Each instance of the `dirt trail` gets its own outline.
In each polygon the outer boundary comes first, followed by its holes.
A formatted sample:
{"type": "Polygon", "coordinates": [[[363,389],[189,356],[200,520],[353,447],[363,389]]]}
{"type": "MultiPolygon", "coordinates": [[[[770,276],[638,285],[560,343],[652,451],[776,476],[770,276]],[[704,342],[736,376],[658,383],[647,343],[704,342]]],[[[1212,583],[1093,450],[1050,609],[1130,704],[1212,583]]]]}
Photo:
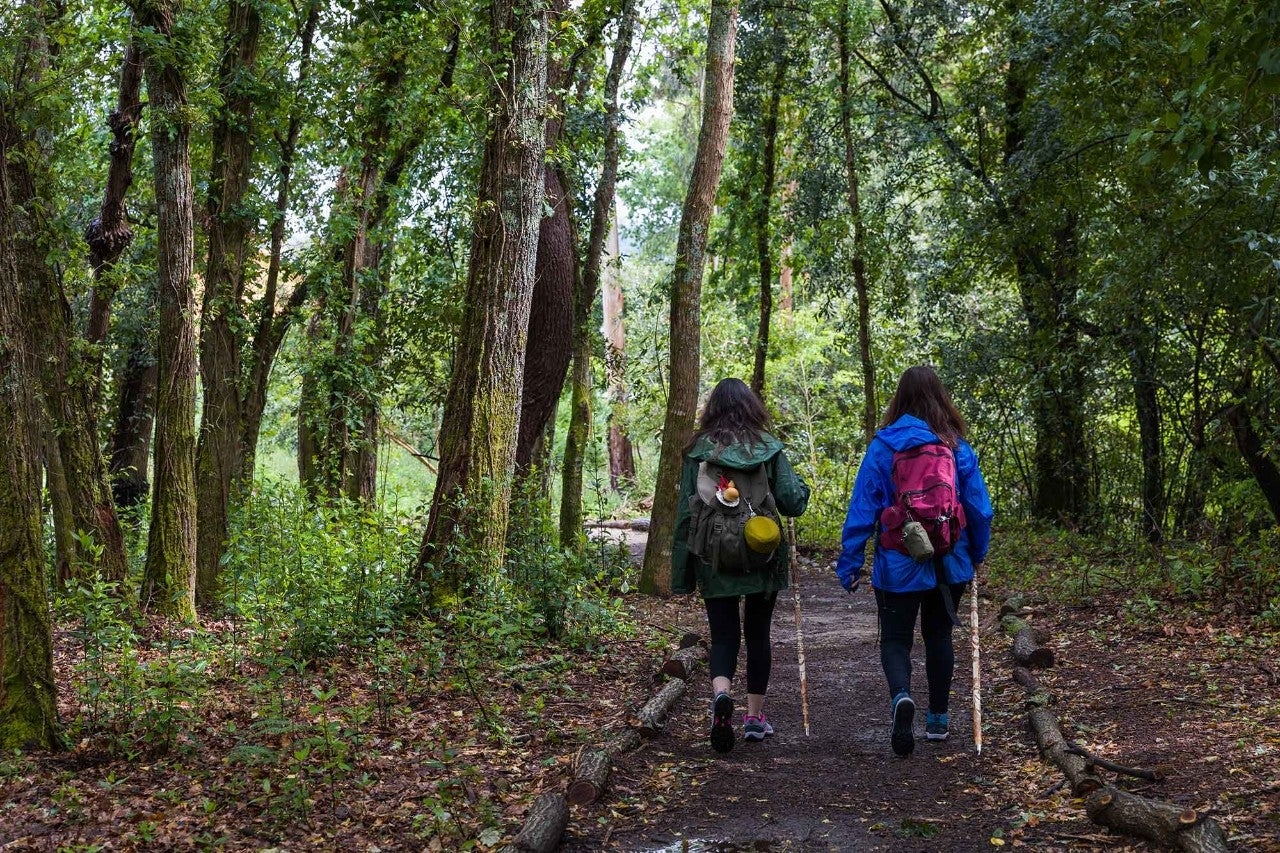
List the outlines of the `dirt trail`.
{"type": "MultiPolygon", "coordinates": [[[[663,804],[654,803],[647,826],[625,827],[608,818],[607,802],[595,821],[580,821],[565,839],[564,850],[769,850],[853,850],[920,851],[991,849],[990,837],[1002,820],[982,800],[984,765],[992,756],[975,756],[971,732],[969,647],[963,629],[956,632],[956,674],[953,689],[951,738],[942,744],[923,741],[923,708],[926,696],[922,643],[917,636],[913,654],[913,694],[921,706],[916,718],[917,746],[910,759],[898,759],[889,747],[888,697],[879,660],[874,596],[864,587],[854,596],[845,595],[826,566],[803,561],[800,581],[811,726],[809,738],[803,732],[791,591],[781,595],[773,624],[773,671],[766,710],[778,734],[761,743],[738,742],[726,757],[714,754],[707,742],[709,688],[704,667],[675,712],[664,735],[619,762],[618,779],[643,786],[656,773],[678,773],[684,778],[663,804]]],[[[744,659],[740,659],[735,691],[739,736],[744,684],[744,659]]],[[[705,636],[705,625],[692,622],[686,626],[705,636]]]]}

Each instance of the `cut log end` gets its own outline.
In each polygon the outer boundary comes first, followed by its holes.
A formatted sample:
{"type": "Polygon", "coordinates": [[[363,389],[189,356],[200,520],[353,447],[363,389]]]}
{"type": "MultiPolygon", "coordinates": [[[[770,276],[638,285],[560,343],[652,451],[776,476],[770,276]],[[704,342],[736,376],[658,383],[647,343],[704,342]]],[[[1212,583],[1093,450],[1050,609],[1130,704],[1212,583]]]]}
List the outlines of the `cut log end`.
{"type": "Polygon", "coordinates": [[[658,672],[659,677],[663,675],[673,678],[689,681],[694,673],[699,662],[705,658],[707,652],[699,645],[695,644],[688,646],[682,647],[663,663],[658,672]]]}
{"type": "Polygon", "coordinates": [[[611,760],[605,751],[596,750],[582,754],[575,771],[575,777],[566,791],[566,799],[570,805],[585,805],[595,802],[606,788],[611,769],[611,760]]]}
{"type": "Polygon", "coordinates": [[[523,827],[520,832],[506,849],[518,853],[551,853],[559,847],[563,833],[569,821],[569,810],[565,797],[557,793],[543,793],[534,803],[527,816],[523,827]]]}
{"type": "Polygon", "coordinates": [[[1029,669],[1043,669],[1053,667],[1056,661],[1054,651],[1043,643],[1043,635],[1028,627],[1024,627],[1014,636],[1013,645],[1013,655],[1018,664],[1029,669]]]}

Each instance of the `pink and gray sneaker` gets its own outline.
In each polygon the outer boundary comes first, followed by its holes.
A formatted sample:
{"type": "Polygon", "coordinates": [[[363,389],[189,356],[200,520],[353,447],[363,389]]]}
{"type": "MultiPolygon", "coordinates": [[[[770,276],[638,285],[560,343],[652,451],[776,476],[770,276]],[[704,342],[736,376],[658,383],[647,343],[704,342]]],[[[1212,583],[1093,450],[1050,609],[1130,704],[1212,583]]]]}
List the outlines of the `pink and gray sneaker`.
{"type": "Polygon", "coordinates": [[[745,741],[763,741],[766,737],[774,735],[774,731],[765,715],[756,716],[748,715],[744,717],[744,723],[743,736],[745,741]]]}

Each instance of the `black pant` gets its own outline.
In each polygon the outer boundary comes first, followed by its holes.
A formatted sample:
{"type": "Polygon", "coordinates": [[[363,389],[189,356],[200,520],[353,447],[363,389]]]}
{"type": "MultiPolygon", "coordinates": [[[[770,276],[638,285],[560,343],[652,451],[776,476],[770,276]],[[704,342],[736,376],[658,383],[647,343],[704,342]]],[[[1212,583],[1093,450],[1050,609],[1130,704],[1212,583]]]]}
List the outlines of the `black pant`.
{"type": "MultiPolygon", "coordinates": [[[[910,689],[912,667],[911,656],[917,613],[920,617],[920,628],[925,646],[925,665],[929,691],[929,711],[936,713],[947,713],[950,689],[954,670],[953,625],[939,589],[924,592],[898,593],[876,590],[879,615],[881,658],[891,698],[910,689]]],[[[953,600],[957,605],[969,584],[949,584],[953,600]]]]}
{"type": "Polygon", "coordinates": [[[771,668],[771,653],[770,630],[777,592],[704,599],[711,636],[709,655],[709,670],[712,678],[721,677],[734,678],[741,639],[745,635],[747,651],[747,693],[766,694],[771,668]],[[744,614],[740,624],[739,602],[745,600],[744,614]]]}

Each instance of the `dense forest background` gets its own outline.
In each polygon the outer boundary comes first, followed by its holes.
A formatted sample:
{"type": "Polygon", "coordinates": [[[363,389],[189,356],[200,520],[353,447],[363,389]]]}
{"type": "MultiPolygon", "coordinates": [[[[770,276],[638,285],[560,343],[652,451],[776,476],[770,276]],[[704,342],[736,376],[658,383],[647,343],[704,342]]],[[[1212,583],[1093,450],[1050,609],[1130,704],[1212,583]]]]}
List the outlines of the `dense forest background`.
{"type": "Polygon", "coordinates": [[[1189,599],[1245,589],[1259,625],[1280,625],[1280,304],[1280,3],[822,0],[793,4],[741,0],[290,0],[14,0],[0,26],[0,420],[5,467],[0,485],[0,745],[57,745],[72,733],[166,741],[183,727],[170,691],[198,682],[208,659],[174,624],[233,625],[208,643],[250,643],[277,674],[356,647],[391,656],[400,631],[501,632],[584,643],[615,625],[620,592],[665,590],[676,460],[701,395],[721,376],[742,376],[761,392],[814,499],[797,529],[805,546],[835,546],[858,462],[900,372],[914,363],[936,364],[968,419],[1006,537],[1047,537],[1068,554],[1082,538],[1115,546],[1123,562],[1101,567],[1065,558],[1061,571],[1189,599]],[[584,523],[653,515],[644,570],[585,534],[584,523]],[[184,650],[163,671],[136,667],[144,614],[184,650]],[[51,647],[55,633],[79,645],[73,685],[55,683],[51,647]],[[54,697],[71,689],[78,716],[60,720],[54,697]]]}

